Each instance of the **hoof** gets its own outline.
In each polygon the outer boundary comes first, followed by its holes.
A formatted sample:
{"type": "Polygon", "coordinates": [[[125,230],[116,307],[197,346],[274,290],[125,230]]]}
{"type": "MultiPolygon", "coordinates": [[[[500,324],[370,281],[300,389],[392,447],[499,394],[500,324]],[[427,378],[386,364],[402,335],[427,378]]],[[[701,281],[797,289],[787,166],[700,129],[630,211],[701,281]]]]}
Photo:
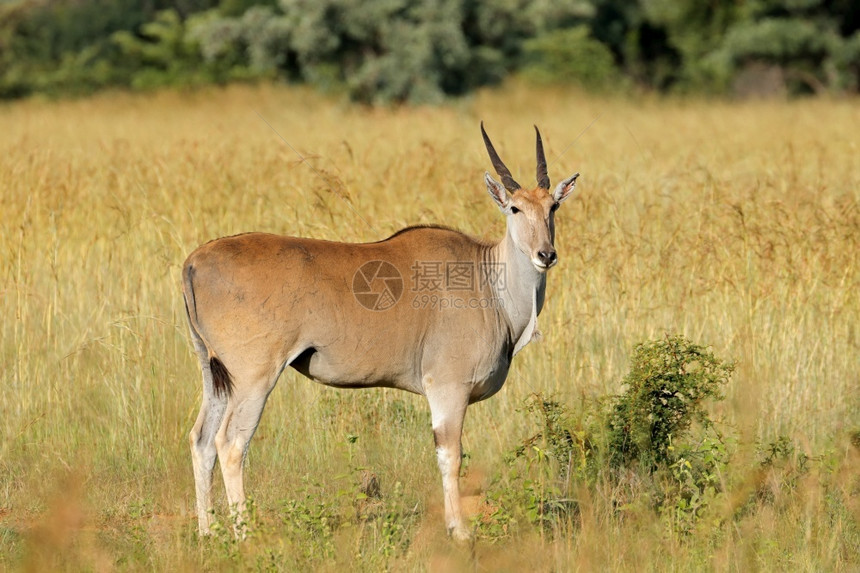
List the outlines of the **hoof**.
{"type": "Polygon", "coordinates": [[[448,534],[453,540],[459,544],[471,544],[474,540],[474,536],[471,530],[462,525],[451,527],[448,528],[448,534]]]}

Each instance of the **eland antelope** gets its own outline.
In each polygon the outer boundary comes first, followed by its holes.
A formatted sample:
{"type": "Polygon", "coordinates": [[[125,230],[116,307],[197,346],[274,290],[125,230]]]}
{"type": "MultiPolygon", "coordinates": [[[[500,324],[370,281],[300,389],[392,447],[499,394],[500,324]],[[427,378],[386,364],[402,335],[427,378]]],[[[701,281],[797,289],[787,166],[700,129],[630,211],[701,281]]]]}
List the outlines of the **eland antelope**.
{"type": "Polygon", "coordinates": [[[211,488],[215,460],[219,459],[231,511],[240,525],[244,509],[243,462],[266,402],[282,371],[289,366],[314,381],[340,388],[393,387],[425,396],[430,408],[438,465],[442,478],[446,524],[449,534],[459,541],[472,538],[460,504],[461,435],[467,406],[496,394],[505,381],[513,357],[536,335],[536,320],[544,303],[547,271],[559,261],[554,246],[554,213],[573,191],[578,173],[568,177],[551,190],[540,132],[536,129],[537,187],[525,190],[515,181],[480,124],[487,152],[501,183],[485,172],[484,179],[489,194],[506,218],[506,234],[499,242],[486,242],[442,226],[408,227],[377,243],[352,244],[253,232],[214,240],[193,251],[183,265],[182,287],[193,344],[202,369],[203,393],[201,409],[190,434],[200,534],[209,534],[212,516],[211,488]]]}

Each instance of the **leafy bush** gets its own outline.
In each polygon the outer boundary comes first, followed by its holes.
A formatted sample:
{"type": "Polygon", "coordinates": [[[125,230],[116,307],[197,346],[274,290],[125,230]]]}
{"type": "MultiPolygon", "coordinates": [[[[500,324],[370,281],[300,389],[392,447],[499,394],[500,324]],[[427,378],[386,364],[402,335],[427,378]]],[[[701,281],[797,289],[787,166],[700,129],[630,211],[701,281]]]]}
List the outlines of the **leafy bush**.
{"type": "Polygon", "coordinates": [[[587,26],[581,25],[571,28],[553,31],[525,41],[524,72],[527,77],[542,83],[566,83],[577,84],[590,89],[604,89],[618,83],[621,78],[615,65],[612,53],[606,46],[592,37],[587,26]]]}
{"type": "Polygon", "coordinates": [[[334,533],[341,523],[341,518],[334,503],[328,499],[320,500],[307,493],[304,499],[294,499],[284,500],[282,504],[282,521],[291,536],[302,540],[301,549],[307,559],[317,558],[330,559],[335,556],[335,546],[334,533]]]}
{"type": "MultiPolygon", "coordinates": [[[[689,532],[722,490],[722,473],[729,459],[729,441],[724,438],[706,412],[706,401],[723,399],[722,390],[733,372],[733,366],[718,359],[709,351],[677,335],[635,346],[630,371],[624,380],[625,392],[587,405],[577,414],[556,400],[534,394],[523,407],[538,425],[538,431],[526,439],[507,456],[512,472],[508,475],[510,493],[491,492],[488,498],[494,500],[495,512],[509,525],[512,511],[503,505],[506,499],[512,507],[524,507],[524,518],[548,531],[565,532],[578,521],[578,488],[585,486],[593,492],[611,490],[613,497],[609,504],[619,513],[634,505],[636,499],[645,500],[664,517],[670,531],[680,533],[689,532]]],[[[497,536],[499,527],[491,519],[478,523],[482,535],[497,536]]]]}
{"type": "Polygon", "coordinates": [[[200,70],[201,59],[197,45],[187,37],[185,23],[177,12],[171,9],[159,12],[154,19],[141,27],[139,35],[124,31],[118,31],[111,36],[112,41],[122,53],[124,61],[131,64],[133,71],[130,82],[132,88],[145,89],[169,85],[191,85],[205,82],[210,79],[200,70]]]}
{"type": "Polygon", "coordinates": [[[732,68],[721,53],[717,53],[726,32],[742,19],[740,6],[732,2],[679,2],[675,0],[650,0],[642,3],[643,17],[648,26],[663,33],[665,44],[662,49],[676,60],[676,64],[664,72],[670,77],[670,89],[682,91],[720,91],[728,87],[732,68]]]}
{"type": "Polygon", "coordinates": [[[719,400],[723,399],[722,388],[728,381],[733,371],[733,365],[723,363],[706,349],[694,344],[678,335],[636,346],[632,359],[632,368],[623,383],[627,388],[623,394],[613,400],[607,424],[609,428],[608,447],[612,464],[616,466],[638,463],[650,470],[676,461],[678,443],[684,442],[693,423],[698,422],[704,431],[713,430],[713,424],[704,408],[705,400],[719,400]]]}
{"type": "Polygon", "coordinates": [[[215,10],[198,16],[189,25],[189,36],[199,44],[201,53],[207,65],[220,80],[246,79],[261,77],[274,77],[279,73],[286,73],[290,67],[288,59],[291,34],[287,22],[276,14],[272,8],[265,6],[251,8],[237,18],[221,18],[215,10]]]}

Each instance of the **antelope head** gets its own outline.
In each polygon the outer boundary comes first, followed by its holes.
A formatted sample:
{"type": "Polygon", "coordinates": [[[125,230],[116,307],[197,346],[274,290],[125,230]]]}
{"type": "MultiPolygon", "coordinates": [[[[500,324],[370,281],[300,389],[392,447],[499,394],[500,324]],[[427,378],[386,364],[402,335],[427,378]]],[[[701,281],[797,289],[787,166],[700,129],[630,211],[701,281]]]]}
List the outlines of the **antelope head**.
{"type": "Polygon", "coordinates": [[[497,181],[486,171],[485,182],[491,196],[507,219],[508,234],[515,247],[528,258],[539,273],[544,273],[559,261],[554,245],[554,214],[563,201],[572,194],[579,172],[561,182],[551,191],[541,136],[536,125],[537,187],[530,189],[523,189],[513,178],[510,172],[498,155],[484,129],[482,121],[481,132],[494,169],[501,179],[501,183],[497,181]]]}

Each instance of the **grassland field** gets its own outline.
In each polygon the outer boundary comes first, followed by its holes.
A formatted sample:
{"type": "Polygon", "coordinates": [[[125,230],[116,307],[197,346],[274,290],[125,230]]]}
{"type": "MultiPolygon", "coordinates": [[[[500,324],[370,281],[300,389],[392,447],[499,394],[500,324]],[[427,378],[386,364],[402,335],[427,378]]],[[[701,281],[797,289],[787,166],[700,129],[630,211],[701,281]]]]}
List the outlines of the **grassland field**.
{"type": "MultiPolygon", "coordinates": [[[[605,98],[514,83],[439,107],[363,108],[297,88],[264,86],[142,95],[112,94],[61,102],[33,100],[0,105],[0,570],[279,570],[444,571],[693,570],[860,571],[860,101],[815,99],[786,102],[730,102],[605,98]],[[560,536],[531,523],[516,506],[498,536],[479,536],[472,552],[453,546],[444,535],[441,489],[424,398],[392,390],[336,391],[286,371],[272,395],[246,462],[246,489],[253,498],[257,534],[238,545],[226,526],[211,539],[197,539],[188,433],[200,406],[200,374],[187,334],[178,278],[184,257],[197,245],[216,237],[255,230],[344,241],[376,241],[409,224],[440,223],[495,240],[504,234],[504,220],[484,190],[483,172],[491,169],[478,130],[481,119],[517,180],[534,181],[533,123],[542,129],[553,183],[578,170],[582,174],[575,196],[558,212],[556,245],[561,262],[549,274],[547,302],[538,322],[544,338],[522,350],[500,394],[468,409],[463,445],[469,459],[463,482],[477,516],[492,525],[499,508],[485,493],[515,484],[504,456],[536,431],[522,404],[533,393],[554,397],[575,412],[620,390],[634,344],[678,332],[737,365],[725,399],[710,408],[733,442],[733,456],[707,514],[692,533],[673,535],[660,514],[646,508],[619,515],[606,493],[583,489],[577,525],[560,536]],[[782,436],[792,442],[805,467],[791,479],[760,464],[762,447],[782,436]],[[356,493],[362,469],[376,473],[383,493],[374,510],[356,493]],[[771,494],[749,503],[750,491],[775,479],[771,494]]],[[[216,516],[227,524],[224,490],[216,473],[216,516]]]]}

